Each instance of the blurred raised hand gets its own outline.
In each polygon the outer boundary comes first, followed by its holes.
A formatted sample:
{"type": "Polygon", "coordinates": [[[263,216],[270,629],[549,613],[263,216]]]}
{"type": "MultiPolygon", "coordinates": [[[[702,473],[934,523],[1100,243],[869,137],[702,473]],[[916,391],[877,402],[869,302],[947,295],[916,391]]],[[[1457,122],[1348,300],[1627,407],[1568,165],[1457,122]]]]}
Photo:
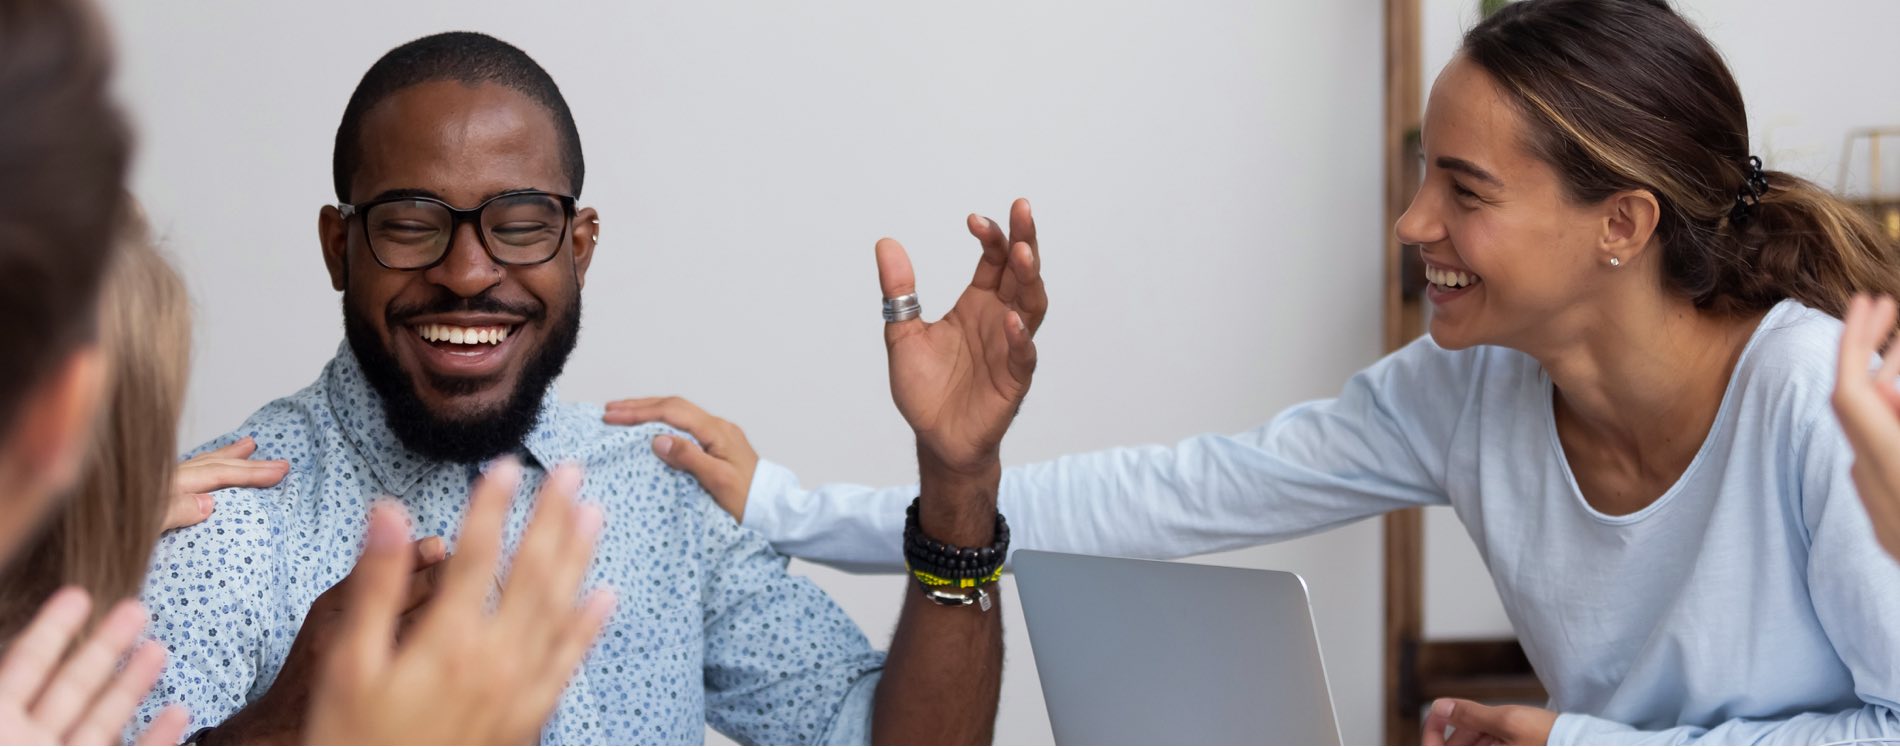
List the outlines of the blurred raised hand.
{"type": "Polygon", "coordinates": [[[1875,353],[1895,331],[1896,305],[1894,299],[1859,296],[1852,300],[1846,313],[1833,406],[1855,454],[1851,474],[1873,526],[1877,538],[1888,553],[1900,559],[1900,337],[1886,346],[1879,370],[1869,371],[1875,353]]]}
{"type": "MultiPolygon", "coordinates": [[[[0,666],[0,744],[118,744],[139,703],[150,693],[165,663],[166,650],[158,643],[139,640],[147,617],[143,605],[129,599],[116,605],[77,646],[71,646],[87,623],[93,605],[87,592],[70,586],[56,592],[15,640],[8,642],[0,666]]],[[[176,705],[161,711],[136,743],[174,745],[180,741],[187,723],[187,712],[176,705]]]]}
{"type": "Polygon", "coordinates": [[[405,613],[415,557],[402,508],[390,502],[372,508],[365,551],[347,586],[350,599],[337,644],[320,673],[307,724],[307,741],[319,744],[534,744],[567,683],[614,609],[615,597],[606,589],[579,595],[604,520],[600,508],[576,502],[582,473],[572,465],[555,468],[544,483],[496,600],[490,600],[502,559],[503,526],[522,471],[512,460],[502,460],[474,485],[455,554],[444,563],[433,599],[416,613],[405,613]],[[405,614],[415,614],[414,622],[397,641],[405,614]]]}

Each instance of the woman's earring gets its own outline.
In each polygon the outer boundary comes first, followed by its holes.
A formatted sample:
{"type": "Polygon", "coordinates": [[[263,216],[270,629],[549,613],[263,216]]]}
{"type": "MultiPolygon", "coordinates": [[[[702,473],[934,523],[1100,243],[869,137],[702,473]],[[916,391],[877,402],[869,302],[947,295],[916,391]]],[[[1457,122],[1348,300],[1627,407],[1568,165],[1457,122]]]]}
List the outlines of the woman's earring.
{"type": "Polygon", "coordinates": [[[1609,260],[1609,265],[1613,268],[1620,267],[1621,263],[1620,258],[1612,256],[1609,260]]]}

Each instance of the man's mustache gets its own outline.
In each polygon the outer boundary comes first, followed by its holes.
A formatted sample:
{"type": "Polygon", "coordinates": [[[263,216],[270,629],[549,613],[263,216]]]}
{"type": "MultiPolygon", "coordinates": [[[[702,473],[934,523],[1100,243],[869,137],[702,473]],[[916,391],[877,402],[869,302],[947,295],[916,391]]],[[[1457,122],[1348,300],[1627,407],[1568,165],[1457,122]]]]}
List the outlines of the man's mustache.
{"type": "Polygon", "coordinates": [[[386,318],[391,326],[401,325],[408,320],[422,315],[458,313],[488,313],[519,317],[528,322],[540,322],[546,315],[546,305],[537,303],[511,303],[502,301],[486,294],[473,297],[450,297],[424,303],[390,307],[386,313],[386,318]]]}

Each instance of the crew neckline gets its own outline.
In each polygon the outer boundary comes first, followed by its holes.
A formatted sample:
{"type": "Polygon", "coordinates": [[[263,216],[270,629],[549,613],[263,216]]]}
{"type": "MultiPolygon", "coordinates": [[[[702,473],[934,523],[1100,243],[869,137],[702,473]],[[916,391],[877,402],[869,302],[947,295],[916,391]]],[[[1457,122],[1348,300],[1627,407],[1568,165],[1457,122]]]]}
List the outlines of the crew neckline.
{"type": "Polygon", "coordinates": [[[1569,462],[1556,428],[1554,386],[1547,370],[1538,365],[1542,396],[1542,408],[1549,444],[1574,502],[1586,515],[1601,523],[1613,525],[1628,525],[1637,523],[1660,512],[1691,483],[1698,470],[1710,457],[1716,442],[1731,418],[1731,410],[1736,406],[1738,382],[1766,330],[1797,303],[1791,300],[1783,300],[1770,309],[1757,324],[1729,376],[1716,416],[1691,462],[1664,493],[1644,508],[1627,514],[1609,514],[1595,508],[1584,495],[1569,462]]]}

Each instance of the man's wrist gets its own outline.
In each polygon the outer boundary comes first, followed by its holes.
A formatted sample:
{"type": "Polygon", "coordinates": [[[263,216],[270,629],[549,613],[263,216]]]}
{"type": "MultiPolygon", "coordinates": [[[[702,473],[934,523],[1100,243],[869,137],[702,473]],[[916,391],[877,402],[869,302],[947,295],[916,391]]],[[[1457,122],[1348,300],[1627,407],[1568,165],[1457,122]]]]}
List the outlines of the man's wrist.
{"type": "Polygon", "coordinates": [[[1001,472],[1000,461],[994,453],[973,463],[950,465],[919,444],[920,489],[919,524],[925,534],[939,541],[965,547],[980,547],[993,542],[998,488],[1001,472]]]}

